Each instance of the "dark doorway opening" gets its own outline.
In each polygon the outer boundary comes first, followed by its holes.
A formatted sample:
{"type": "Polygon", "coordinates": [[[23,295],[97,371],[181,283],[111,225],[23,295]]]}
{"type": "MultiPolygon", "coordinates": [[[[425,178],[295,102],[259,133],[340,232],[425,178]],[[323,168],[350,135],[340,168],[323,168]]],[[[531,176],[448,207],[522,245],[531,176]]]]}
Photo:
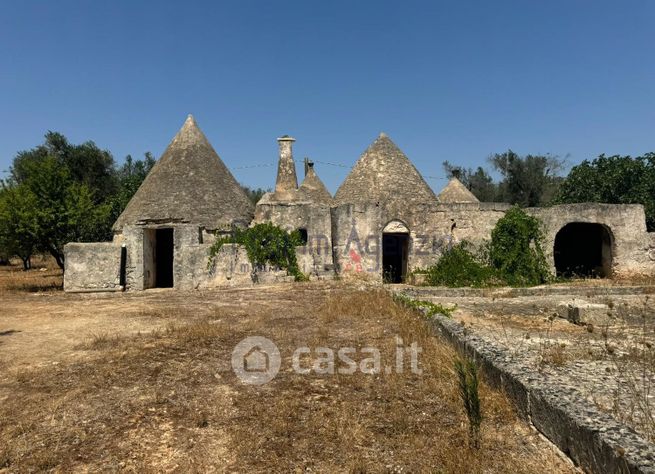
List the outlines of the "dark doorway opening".
{"type": "Polygon", "coordinates": [[[563,227],[556,236],[554,246],[554,258],[557,275],[565,277],[596,277],[605,278],[611,276],[612,258],[612,239],[609,229],[603,225],[592,223],[570,223],[563,227]]]}
{"type": "Polygon", "coordinates": [[[155,275],[156,287],[161,288],[168,288],[173,287],[173,271],[174,237],[173,228],[165,228],[161,229],[156,229],[155,268],[156,266],[155,275]]]}
{"type": "Polygon", "coordinates": [[[400,283],[404,282],[406,276],[409,239],[409,235],[404,233],[383,233],[382,252],[383,279],[385,283],[400,283]]]}

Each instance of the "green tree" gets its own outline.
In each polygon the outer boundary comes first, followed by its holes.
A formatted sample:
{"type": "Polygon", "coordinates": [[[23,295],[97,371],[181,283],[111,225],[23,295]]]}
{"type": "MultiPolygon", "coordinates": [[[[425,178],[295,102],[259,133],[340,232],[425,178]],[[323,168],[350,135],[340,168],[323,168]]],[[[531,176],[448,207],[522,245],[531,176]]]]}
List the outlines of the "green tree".
{"type": "Polygon", "coordinates": [[[36,216],[37,204],[33,194],[24,186],[3,186],[0,190],[0,254],[6,261],[13,256],[17,256],[22,259],[24,270],[31,269],[31,257],[37,249],[37,221],[36,216]]]}
{"type": "Polygon", "coordinates": [[[109,151],[98,148],[91,140],[78,145],[70,144],[64,135],[50,131],[45,136],[45,142],[32,149],[19,152],[13,161],[10,171],[11,180],[19,185],[30,178],[30,174],[34,169],[34,165],[50,158],[54,159],[59,166],[67,169],[71,180],[87,186],[93,193],[94,202],[99,203],[104,202],[116,192],[118,185],[113,157],[109,151]]]}
{"type": "Polygon", "coordinates": [[[117,191],[112,197],[110,201],[111,207],[111,224],[115,221],[123,211],[140,186],[156,163],[156,161],[150,152],[145,152],[143,160],[133,160],[132,155],[127,155],[125,162],[116,172],[117,182],[118,182],[117,191]]]}
{"type": "Polygon", "coordinates": [[[524,207],[531,207],[544,205],[552,202],[563,179],[560,175],[565,166],[565,161],[556,156],[548,155],[527,155],[522,157],[510,150],[504,153],[492,155],[489,159],[493,167],[504,177],[499,184],[499,193],[504,201],[524,207]]]}
{"type": "Polygon", "coordinates": [[[146,153],[144,160],[133,161],[130,156],[121,167],[117,169],[110,151],[99,149],[91,140],[78,145],[71,144],[61,133],[47,132],[43,144],[17,154],[13,161],[8,181],[3,187],[0,209],[0,254],[19,255],[28,266],[29,256],[36,251],[51,253],[60,267],[64,267],[63,246],[69,242],[99,241],[110,240],[112,236],[111,225],[122,211],[156,162],[150,153],[146,153]]]}
{"type": "Polygon", "coordinates": [[[649,231],[655,231],[655,153],[649,153],[634,158],[629,156],[609,156],[601,155],[592,161],[585,160],[580,164],[573,167],[561,186],[554,202],[558,203],[570,203],[597,202],[615,204],[643,204],[645,209],[647,227],[649,231]]]}
{"type": "Polygon", "coordinates": [[[247,195],[252,203],[255,204],[259,201],[266,192],[270,192],[270,189],[256,188],[252,188],[246,185],[240,185],[242,189],[247,195]]]}
{"type": "Polygon", "coordinates": [[[444,161],[442,165],[448,178],[457,177],[481,202],[492,202],[500,200],[498,183],[494,183],[493,179],[484,168],[478,167],[474,170],[471,168],[465,168],[453,165],[448,161],[444,161]]]}
{"type": "Polygon", "coordinates": [[[20,224],[30,229],[30,233],[34,236],[34,243],[37,250],[49,253],[53,256],[60,267],[64,269],[64,259],[63,246],[69,242],[98,240],[106,235],[111,207],[105,203],[96,204],[93,192],[88,185],[74,180],[67,167],[62,166],[57,157],[47,156],[36,160],[30,160],[22,163],[23,176],[20,183],[9,183],[21,191],[17,195],[21,202],[17,204],[31,211],[27,214],[30,222],[23,222],[23,218],[16,225],[20,224]]]}

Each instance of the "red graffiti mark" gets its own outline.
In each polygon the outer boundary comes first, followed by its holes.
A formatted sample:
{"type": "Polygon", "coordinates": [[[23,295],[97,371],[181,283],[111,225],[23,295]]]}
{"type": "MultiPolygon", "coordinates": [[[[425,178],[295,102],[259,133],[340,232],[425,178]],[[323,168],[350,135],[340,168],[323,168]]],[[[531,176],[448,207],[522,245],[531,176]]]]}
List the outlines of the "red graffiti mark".
{"type": "Polygon", "coordinates": [[[351,262],[347,263],[345,267],[345,271],[353,271],[353,262],[354,264],[354,270],[357,272],[361,272],[363,269],[361,264],[362,258],[354,249],[350,249],[349,255],[351,262]]]}

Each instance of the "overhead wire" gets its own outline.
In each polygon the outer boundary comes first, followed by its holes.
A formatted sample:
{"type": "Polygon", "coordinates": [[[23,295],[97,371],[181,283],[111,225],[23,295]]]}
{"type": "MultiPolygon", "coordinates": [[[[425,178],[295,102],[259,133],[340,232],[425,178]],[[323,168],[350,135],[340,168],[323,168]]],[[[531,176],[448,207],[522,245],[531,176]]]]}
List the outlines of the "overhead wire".
{"type": "MultiPolygon", "coordinates": [[[[265,168],[277,166],[277,162],[270,163],[263,163],[236,167],[230,168],[233,170],[249,169],[258,168],[265,168]]],[[[351,169],[353,166],[345,164],[312,159],[311,161],[314,163],[342,168],[346,168],[351,169]]],[[[447,180],[450,178],[444,177],[440,177],[428,175],[423,175],[423,177],[427,179],[440,180],[447,180]]],[[[292,160],[296,163],[302,164],[305,160],[292,160]]]]}

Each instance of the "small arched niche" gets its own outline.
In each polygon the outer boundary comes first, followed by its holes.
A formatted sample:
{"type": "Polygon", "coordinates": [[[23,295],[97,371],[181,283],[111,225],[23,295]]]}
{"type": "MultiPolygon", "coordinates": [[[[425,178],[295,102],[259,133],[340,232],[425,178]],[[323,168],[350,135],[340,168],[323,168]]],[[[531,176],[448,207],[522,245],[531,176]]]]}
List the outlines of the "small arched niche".
{"type": "Polygon", "coordinates": [[[406,277],[409,248],[409,229],[402,221],[396,220],[392,220],[383,227],[382,238],[382,263],[383,279],[385,283],[403,283],[406,277]]]}
{"type": "Polygon", "coordinates": [[[562,227],[555,237],[554,248],[554,258],[557,275],[565,277],[593,277],[606,278],[611,276],[612,268],[612,250],[613,238],[610,230],[606,225],[595,223],[573,222],[562,227]]]}

